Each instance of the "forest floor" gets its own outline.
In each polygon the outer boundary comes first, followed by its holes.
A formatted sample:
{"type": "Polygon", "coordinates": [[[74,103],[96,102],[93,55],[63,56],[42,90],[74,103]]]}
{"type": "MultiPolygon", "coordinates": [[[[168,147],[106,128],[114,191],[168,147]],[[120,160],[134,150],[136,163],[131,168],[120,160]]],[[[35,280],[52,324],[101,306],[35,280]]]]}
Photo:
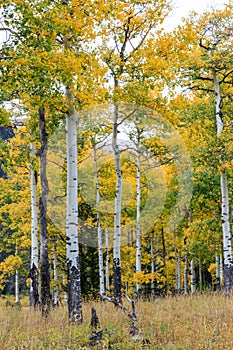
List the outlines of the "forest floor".
{"type": "Polygon", "coordinates": [[[136,306],[138,319],[136,325],[140,330],[140,337],[135,340],[129,335],[130,321],[124,313],[109,303],[88,302],[83,304],[83,314],[84,320],[82,325],[68,325],[67,307],[60,307],[52,310],[47,320],[42,319],[40,311],[31,311],[29,307],[23,304],[21,308],[6,306],[6,298],[0,298],[0,350],[64,350],[107,349],[121,350],[136,349],[179,350],[208,350],[212,349],[227,350],[233,350],[233,297],[226,297],[220,293],[208,293],[191,296],[182,296],[159,298],[150,302],[138,302],[136,306]],[[96,307],[102,328],[108,328],[104,333],[103,340],[97,345],[89,346],[89,338],[92,333],[90,329],[91,307],[96,307]]]}

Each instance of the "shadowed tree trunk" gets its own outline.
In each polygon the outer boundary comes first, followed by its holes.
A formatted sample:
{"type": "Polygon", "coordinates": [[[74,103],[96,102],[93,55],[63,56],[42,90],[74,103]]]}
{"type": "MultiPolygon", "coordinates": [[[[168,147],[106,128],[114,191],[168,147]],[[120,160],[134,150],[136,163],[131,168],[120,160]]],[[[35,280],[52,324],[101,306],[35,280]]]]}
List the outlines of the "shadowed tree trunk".
{"type": "Polygon", "coordinates": [[[41,191],[41,195],[39,203],[40,211],[40,261],[41,283],[41,297],[42,315],[47,316],[49,312],[51,299],[50,290],[50,274],[48,252],[48,244],[47,221],[47,211],[48,189],[48,184],[46,172],[47,160],[48,140],[48,136],[46,130],[45,115],[44,110],[42,107],[39,111],[39,124],[41,145],[40,156],[40,173],[41,191]]]}
{"type": "MultiPolygon", "coordinates": [[[[114,155],[116,175],[116,192],[115,197],[114,220],[114,235],[113,258],[114,283],[114,297],[116,302],[122,304],[122,292],[121,271],[121,260],[120,247],[121,241],[120,243],[121,235],[121,212],[122,190],[122,174],[120,158],[120,153],[119,146],[117,142],[118,124],[118,115],[119,113],[117,104],[114,105],[114,115],[112,135],[112,146],[114,155]]],[[[117,88],[118,84],[117,80],[115,78],[115,88],[117,88]]]]}

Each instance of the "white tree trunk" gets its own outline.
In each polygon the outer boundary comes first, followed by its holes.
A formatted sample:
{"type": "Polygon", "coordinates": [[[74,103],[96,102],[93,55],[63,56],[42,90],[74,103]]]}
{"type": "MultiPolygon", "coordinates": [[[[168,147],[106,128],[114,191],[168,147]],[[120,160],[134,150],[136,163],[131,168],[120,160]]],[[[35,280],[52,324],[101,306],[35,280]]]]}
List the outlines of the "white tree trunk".
{"type": "MultiPolygon", "coordinates": [[[[140,219],[141,211],[140,213],[141,199],[141,171],[140,152],[139,154],[140,148],[140,144],[139,142],[137,149],[137,167],[136,188],[137,193],[136,198],[136,272],[141,272],[141,232],[140,219]]],[[[136,286],[136,290],[138,297],[140,297],[141,291],[141,284],[137,282],[136,286]]]]}
{"type": "Polygon", "coordinates": [[[40,216],[40,269],[41,291],[41,305],[42,315],[46,317],[50,310],[51,299],[50,288],[50,266],[48,248],[48,239],[49,241],[47,226],[47,210],[48,196],[49,190],[47,176],[47,162],[48,140],[48,136],[46,127],[45,112],[44,108],[40,108],[38,112],[39,116],[39,125],[41,146],[40,151],[40,175],[41,195],[39,200],[40,216]]]}
{"type": "Polygon", "coordinates": [[[223,257],[221,253],[220,258],[220,284],[222,287],[224,283],[224,279],[223,266],[223,257]]]}
{"type": "MultiPolygon", "coordinates": [[[[30,178],[30,182],[31,204],[31,253],[30,276],[30,306],[36,307],[39,302],[39,291],[38,278],[39,280],[38,273],[39,262],[38,251],[38,226],[37,207],[36,180],[36,173],[31,166],[30,178]]],[[[31,154],[34,155],[34,148],[31,144],[31,154]]]]}
{"type": "Polygon", "coordinates": [[[53,305],[56,306],[58,305],[59,290],[58,289],[58,278],[57,261],[56,243],[55,241],[54,244],[53,261],[54,283],[55,285],[54,284],[53,295],[53,305]]]}
{"type": "Polygon", "coordinates": [[[177,258],[176,275],[176,288],[178,293],[182,292],[181,291],[181,254],[179,250],[177,254],[177,258]]]}
{"type": "Polygon", "coordinates": [[[216,255],[215,259],[216,267],[216,287],[219,287],[220,285],[220,259],[219,255],[216,255]]]}
{"type": "MultiPolygon", "coordinates": [[[[154,279],[153,275],[155,271],[155,267],[154,250],[154,244],[153,239],[154,234],[152,232],[151,239],[151,248],[150,252],[151,256],[151,271],[152,275],[151,282],[151,295],[154,296],[155,292],[155,286],[154,279]]],[[[157,236],[156,237],[157,239],[157,236]]]]}
{"type": "MultiPolygon", "coordinates": [[[[224,283],[226,291],[229,292],[233,285],[233,272],[232,251],[231,240],[230,223],[229,206],[228,183],[226,169],[222,169],[220,174],[221,176],[221,190],[222,204],[221,217],[222,221],[223,241],[224,266],[224,283]]],[[[217,136],[221,135],[224,126],[223,124],[221,108],[221,99],[220,86],[215,69],[213,69],[214,88],[215,94],[215,110],[217,130],[217,136]]]]}
{"type": "Polygon", "coordinates": [[[99,271],[99,279],[100,297],[104,296],[105,291],[104,280],[104,273],[103,258],[102,239],[102,233],[100,215],[99,210],[100,196],[99,187],[98,170],[97,159],[96,146],[93,146],[94,158],[95,177],[96,187],[96,200],[97,220],[97,226],[98,246],[98,251],[99,271]]]}
{"type": "Polygon", "coordinates": [[[203,286],[202,271],[202,260],[203,259],[199,258],[199,287],[200,291],[202,290],[203,286]]]}
{"type": "Polygon", "coordinates": [[[19,296],[19,273],[18,268],[15,272],[15,303],[18,304],[19,304],[20,301],[19,296]]]}
{"type": "Polygon", "coordinates": [[[108,230],[109,229],[105,228],[105,243],[106,255],[105,272],[106,286],[106,290],[108,291],[110,290],[109,277],[109,250],[108,246],[109,248],[108,237],[108,230]]]}
{"type": "Polygon", "coordinates": [[[186,255],[185,254],[184,260],[185,264],[184,265],[184,294],[187,294],[188,290],[188,260],[186,255]]]}
{"type": "Polygon", "coordinates": [[[191,259],[190,267],[191,283],[191,294],[194,294],[196,291],[196,280],[195,265],[194,259],[195,258],[191,259]]]}
{"type": "Polygon", "coordinates": [[[112,134],[112,146],[114,155],[116,176],[116,192],[115,196],[114,219],[114,238],[113,251],[114,287],[114,297],[117,302],[122,302],[122,293],[121,272],[121,256],[120,252],[121,236],[121,212],[122,190],[122,175],[120,157],[120,151],[119,146],[117,142],[118,124],[118,115],[119,113],[117,104],[114,104],[114,114],[112,134]]]}
{"type": "MultiPolygon", "coordinates": [[[[68,274],[68,308],[70,321],[74,323],[82,322],[81,286],[81,282],[79,258],[78,235],[78,175],[77,168],[78,164],[77,159],[77,115],[73,106],[71,105],[69,112],[67,115],[66,122],[67,156],[67,201],[66,224],[66,250],[68,274]]],[[[70,101],[72,99],[72,95],[68,87],[66,89],[66,95],[70,101]]]]}

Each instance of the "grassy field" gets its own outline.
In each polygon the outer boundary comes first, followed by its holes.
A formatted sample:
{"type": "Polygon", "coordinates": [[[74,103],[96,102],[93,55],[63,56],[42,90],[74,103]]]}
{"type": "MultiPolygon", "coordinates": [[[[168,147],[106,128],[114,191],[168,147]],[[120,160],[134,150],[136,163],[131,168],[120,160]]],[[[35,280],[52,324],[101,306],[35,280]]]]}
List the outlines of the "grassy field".
{"type": "Polygon", "coordinates": [[[26,304],[19,309],[5,306],[6,299],[0,299],[0,348],[4,350],[40,350],[49,349],[64,350],[99,349],[149,349],[172,350],[203,350],[208,349],[233,350],[233,297],[225,298],[223,294],[201,294],[187,297],[181,296],[164,298],[149,302],[137,302],[137,310],[138,320],[137,325],[141,332],[141,339],[133,340],[129,335],[130,322],[121,310],[116,310],[112,304],[91,302],[83,304],[84,323],[80,326],[69,325],[67,319],[67,308],[63,307],[53,310],[47,320],[42,319],[40,312],[32,312],[26,304]],[[92,305],[97,309],[102,328],[108,328],[103,340],[99,345],[93,346],[87,345],[91,331],[89,327],[92,305]],[[150,344],[143,345],[142,338],[149,338],[150,344]]]}

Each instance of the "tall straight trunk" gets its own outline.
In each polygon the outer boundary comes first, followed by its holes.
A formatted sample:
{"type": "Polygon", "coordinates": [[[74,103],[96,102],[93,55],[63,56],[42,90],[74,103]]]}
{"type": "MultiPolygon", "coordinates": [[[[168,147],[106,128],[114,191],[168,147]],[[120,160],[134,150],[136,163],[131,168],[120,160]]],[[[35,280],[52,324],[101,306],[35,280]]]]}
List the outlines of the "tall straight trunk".
{"type": "Polygon", "coordinates": [[[18,304],[19,304],[20,301],[19,296],[19,273],[18,268],[15,272],[15,303],[18,304]]]}
{"type": "MultiPolygon", "coordinates": [[[[67,113],[66,124],[67,159],[67,201],[66,224],[66,251],[67,263],[68,285],[68,309],[70,322],[77,323],[81,323],[82,321],[81,283],[78,238],[78,175],[77,168],[78,164],[77,155],[77,123],[78,121],[73,104],[71,104],[69,112],[67,113]]],[[[66,96],[71,101],[73,96],[68,86],[66,88],[66,96]]]]}
{"type": "MultiPolygon", "coordinates": [[[[137,193],[136,198],[136,272],[141,272],[141,232],[140,219],[141,211],[140,213],[141,199],[141,167],[140,152],[139,154],[140,148],[140,142],[138,143],[137,152],[137,167],[136,188],[137,193]]],[[[142,288],[140,283],[136,283],[136,292],[138,297],[140,297],[142,291],[141,287],[142,288]]]]}
{"type": "Polygon", "coordinates": [[[178,293],[182,292],[181,291],[181,253],[179,250],[177,253],[177,258],[176,275],[176,288],[178,293]]]}
{"type": "Polygon", "coordinates": [[[188,262],[187,255],[185,255],[184,260],[184,294],[187,294],[188,290],[188,262]]]}
{"type": "Polygon", "coordinates": [[[167,292],[167,276],[166,259],[166,246],[165,242],[164,229],[162,225],[161,229],[161,233],[162,247],[162,256],[164,268],[165,279],[166,283],[165,289],[167,292]]]}
{"type": "Polygon", "coordinates": [[[57,260],[56,242],[57,241],[54,241],[53,250],[53,268],[54,280],[53,297],[53,306],[58,306],[58,299],[59,295],[58,284],[58,277],[57,260]]]}
{"type": "MultiPolygon", "coordinates": [[[[233,273],[232,250],[231,242],[230,219],[229,206],[228,183],[227,174],[225,169],[223,169],[220,174],[221,178],[221,195],[222,203],[221,214],[223,237],[223,243],[224,265],[224,284],[226,292],[229,292],[233,285],[233,273]]],[[[216,70],[214,68],[212,71],[213,75],[215,96],[215,110],[217,130],[217,134],[219,137],[222,133],[224,126],[222,118],[221,104],[221,100],[220,85],[217,76],[216,70]]]]}
{"type": "MultiPolygon", "coordinates": [[[[121,212],[122,190],[122,175],[120,157],[120,151],[119,146],[117,142],[118,124],[118,115],[119,113],[117,104],[114,104],[114,116],[112,134],[112,146],[114,155],[116,176],[116,191],[115,196],[114,219],[114,233],[113,256],[113,260],[114,282],[114,297],[117,303],[122,303],[122,292],[121,271],[121,256],[120,252],[121,236],[121,212]]],[[[117,81],[115,81],[115,89],[117,86],[117,81]]]]}
{"type": "Polygon", "coordinates": [[[224,282],[224,277],[223,274],[224,276],[223,269],[223,257],[221,253],[220,258],[220,285],[223,286],[224,282]]]}
{"type": "Polygon", "coordinates": [[[99,184],[98,171],[97,156],[96,147],[94,144],[93,148],[94,156],[95,180],[96,184],[96,197],[97,223],[97,227],[98,247],[98,252],[99,272],[99,282],[100,294],[100,298],[104,295],[105,291],[104,280],[104,272],[103,259],[102,238],[101,220],[100,216],[99,207],[100,199],[99,184]]]}
{"type": "Polygon", "coordinates": [[[217,253],[215,258],[216,268],[216,287],[219,288],[220,286],[220,258],[218,254],[217,253]]]}
{"type": "Polygon", "coordinates": [[[191,294],[194,294],[196,291],[196,278],[195,267],[195,263],[194,259],[195,258],[191,259],[190,267],[191,283],[191,294]]]}
{"type": "Polygon", "coordinates": [[[47,165],[48,136],[46,130],[45,115],[44,110],[42,107],[39,111],[39,124],[41,145],[40,156],[40,175],[41,191],[41,195],[39,203],[40,209],[40,261],[41,283],[41,297],[42,315],[47,316],[49,312],[51,298],[50,293],[50,273],[48,251],[48,243],[47,220],[47,211],[48,189],[48,184],[46,171],[47,165]]]}
{"type": "Polygon", "coordinates": [[[109,250],[108,246],[109,248],[108,237],[108,230],[109,229],[105,228],[105,248],[106,254],[105,271],[106,286],[106,290],[108,291],[110,290],[109,277],[109,250]]]}
{"type": "Polygon", "coordinates": [[[152,232],[151,237],[151,242],[150,246],[151,246],[150,252],[151,256],[151,272],[152,276],[151,281],[151,295],[154,296],[155,294],[155,287],[154,276],[153,276],[155,271],[155,267],[154,250],[154,232],[152,232]]]}
{"type": "Polygon", "coordinates": [[[199,267],[198,265],[199,269],[199,287],[200,291],[202,290],[203,286],[202,270],[202,260],[203,259],[199,258],[199,267]]]}
{"type": "MultiPolygon", "coordinates": [[[[38,307],[39,301],[39,284],[38,279],[39,281],[38,269],[39,265],[38,250],[38,231],[37,208],[37,197],[36,193],[37,179],[36,173],[31,166],[30,182],[31,202],[31,252],[30,277],[31,281],[30,282],[30,306],[34,308],[38,307]]],[[[31,144],[31,154],[34,155],[34,148],[31,144]]]]}

